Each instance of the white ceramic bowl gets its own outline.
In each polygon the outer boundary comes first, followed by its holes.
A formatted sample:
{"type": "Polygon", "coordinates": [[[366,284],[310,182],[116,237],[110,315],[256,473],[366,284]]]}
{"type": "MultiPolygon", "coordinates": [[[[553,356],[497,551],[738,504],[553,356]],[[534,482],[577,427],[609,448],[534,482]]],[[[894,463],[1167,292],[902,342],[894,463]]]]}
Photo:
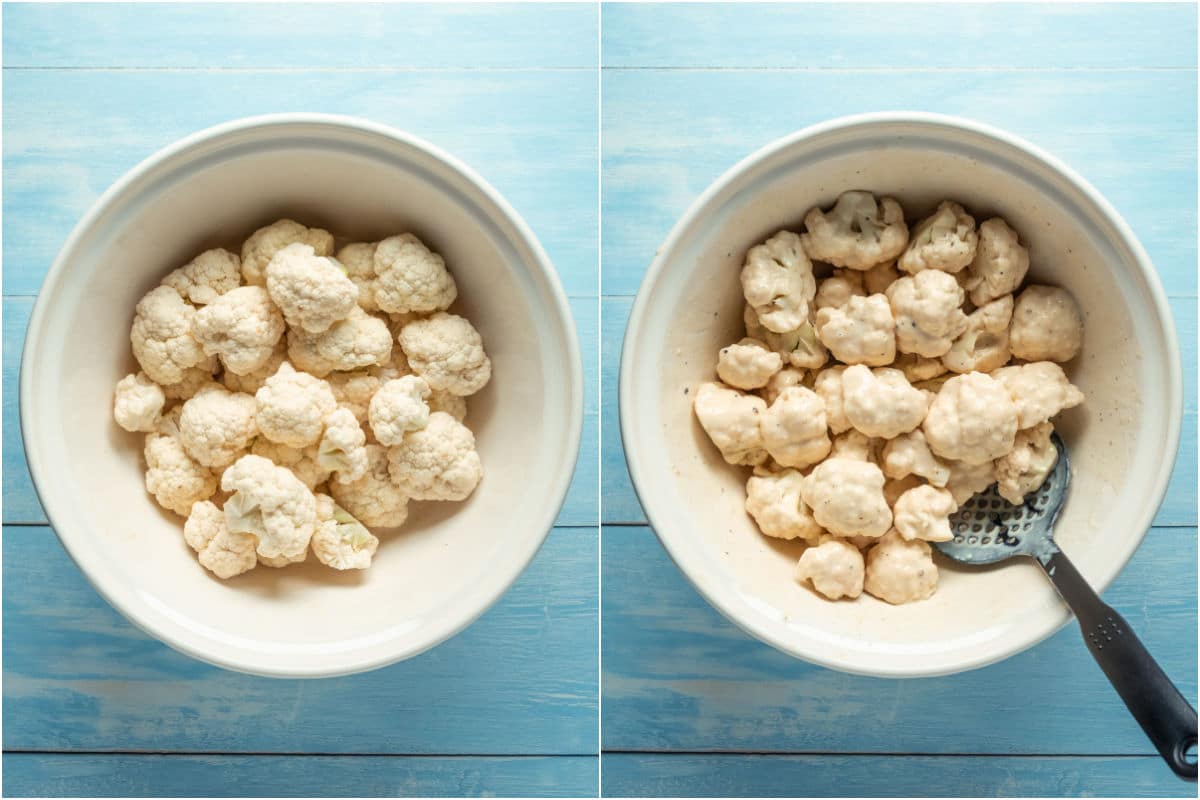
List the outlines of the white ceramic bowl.
{"type": "Polygon", "coordinates": [[[1135,551],[1164,495],[1178,443],[1181,413],[1180,359],[1168,306],[1150,261],[1125,223],[1098,193],[1062,163],[1006,133],[961,119],[908,113],[855,116],[817,125],[768,145],[729,170],[695,202],[671,232],[642,283],[625,335],[620,376],[620,424],[631,476],[650,522],[673,559],[706,599],[747,632],[793,656],[844,671],[894,677],[944,674],[979,667],[1019,652],[1058,630],[1070,616],[1039,569],[1029,561],[981,571],[941,562],[939,591],[927,602],[894,607],[865,595],[856,602],[830,603],[795,583],[791,575],[800,545],[761,536],[743,509],[745,472],[723,462],[695,419],[690,406],[696,385],[712,378],[717,350],[740,336],[742,304],[738,273],[746,250],[781,228],[799,229],[806,209],[830,204],[842,190],[866,189],[899,197],[909,217],[921,217],[945,197],[961,201],[981,219],[998,213],[1012,224],[1031,248],[1031,279],[1063,285],[1079,300],[1086,318],[1085,349],[1067,371],[1087,395],[1086,405],[1063,414],[1060,428],[1070,448],[1074,480],[1057,529],[1057,539],[1098,591],[1108,585],[1135,551]]]}
{"type": "Polygon", "coordinates": [[[565,496],[578,452],[583,408],[581,363],[568,305],[551,263],[514,209],[468,167],[434,147],[401,132],[358,119],[289,113],[241,120],[196,133],[148,158],[107,191],[72,232],[42,286],[29,326],[22,364],[20,394],[22,427],[31,472],[47,516],[71,556],[101,594],[136,625],[180,651],[226,668],[279,677],[328,676],[372,669],[416,654],[461,631],[499,598],[531,560],[551,528],[565,496]],[[484,481],[463,504],[417,503],[404,529],[383,539],[373,566],[365,572],[337,573],[314,562],[278,570],[261,567],[225,583],[200,568],[181,537],[181,519],[161,510],[143,488],[142,437],[118,429],[111,419],[112,391],[117,379],[135,368],[127,339],[135,303],[169,271],[205,248],[222,245],[236,250],[252,230],[283,216],[328,228],[342,240],[372,240],[401,231],[412,231],[446,257],[461,290],[455,309],[479,328],[495,369],[490,384],[470,400],[469,419],[484,466],[484,481]]]}

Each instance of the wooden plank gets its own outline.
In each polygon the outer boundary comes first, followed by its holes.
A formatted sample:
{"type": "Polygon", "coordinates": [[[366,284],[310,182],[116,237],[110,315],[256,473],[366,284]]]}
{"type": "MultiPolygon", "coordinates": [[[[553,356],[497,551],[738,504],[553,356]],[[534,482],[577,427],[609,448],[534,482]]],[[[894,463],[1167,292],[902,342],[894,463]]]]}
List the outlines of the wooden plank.
{"type": "Polygon", "coordinates": [[[301,791],[306,795],[335,797],[476,796],[561,797],[596,795],[597,756],[506,757],[416,756],[318,756],[153,755],[4,753],[3,789],[6,796],[95,797],[281,797],[301,791]]]}
{"type": "Polygon", "coordinates": [[[438,69],[594,69],[597,63],[598,14],[594,5],[456,4],[449,7],[438,4],[300,4],[284,7],[271,3],[182,5],[174,4],[73,4],[54,6],[4,4],[4,67],[111,68],[218,68],[222,69],[283,68],[438,69]]]}
{"type": "MultiPolygon", "coordinates": [[[[603,748],[622,751],[804,752],[821,753],[1154,754],[1153,748],[1090,657],[1074,624],[1028,651],[987,668],[937,679],[887,680],[854,676],[807,664],[761,644],[724,619],[693,590],[646,527],[605,527],[602,536],[602,644],[603,748]]],[[[1197,542],[1194,528],[1155,528],[1104,598],[1121,612],[1191,702],[1196,703],[1197,601],[1197,542]]]]}
{"type": "Polygon", "coordinates": [[[462,634],[416,658],[363,675],[319,680],[272,680],[217,669],[184,656],[139,632],[98,596],[62,549],[51,529],[43,527],[6,527],[3,538],[3,657],[3,747],[10,750],[175,751],[232,753],[525,754],[594,754],[597,750],[597,530],[556,528],[525,574],[495,607],[462,634]]]}

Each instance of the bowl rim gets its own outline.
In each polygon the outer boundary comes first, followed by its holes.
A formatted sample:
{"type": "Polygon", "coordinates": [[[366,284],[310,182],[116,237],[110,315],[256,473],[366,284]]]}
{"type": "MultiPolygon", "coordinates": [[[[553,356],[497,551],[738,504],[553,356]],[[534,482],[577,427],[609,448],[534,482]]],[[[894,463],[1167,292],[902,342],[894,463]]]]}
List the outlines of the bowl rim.
{"type": "Polygon", "coordinates": [[[257,676],[286,679],[335,677],[371,671],[418,655],[461,633],[495,605],[525,571],[549,535],[566,500],[581,447],[583,423],[583,376],[578,334],[565,291],[551,260],[525,220],[491,184],[464,162],[429,141],[388,125],[355,116],[312,112],[282,112],[233,119],[195,131],[160,148],[120,176],[90,206],[66,238],[41,283],[26,328],[19,372],[18,409],[24,450],[33,486],[50,526],[73,562],[104,600],[141,631],[181,653],[214,666],[257,676]],[[201,648],[175,635],[181,628],[164,629],[143,612],[141,605],[124,602],[83,567],[83,554],[73,546],[74,536],[63,534],[41,486],[53,481],[36,449],[29,415],[23,411],[33,403],[33,380],[28,365],[41,340],[51,296],[68,273],[68,266],[80,241],[98,220],[132,185],[163,163],[205,144],[247,131],[298,126],[316,127],[374,135],[401,144],[442,164],[467,181],[506,221],[533,258],[528,265],[540,274],[553,301],[548,309],[569,334],[564,344],[569,364],[565,382],[569,407],[562,462],[569,466],[546,484],[548,502],[530,526],[541,531],[539,536],[531,537],[512,574],[493,588],[476,607],[435,628],[435,636],[414,646],[378,647],[346,651],[360,654],[358,661],[341,653],[335,665],[315,668],[301,664],[267,666],[257,661],[201,648]]]}
{"type": "Polygon", "coordinates": [[[1144,539],[1165,496],[1179,448],[1182,419],[1182,380],[1179,346],[1167,298],[1152,262],[1135,234],[1109,201],[1075,170],[1037,145],[999,128],[960,116],[918,111],[881,111],[841,116],[810,125],[772,141],[745,156],[719,176],[687,208],[664,239],[641,282],[625,330],[621,354],[618,395],[621,438],[634,491],[659,542],[694,589],[725,618],[755,638],[795,658],[843,672],[882,678],[914,678],[947,675],[982,668],[1028,650],[1062,629],[1074,616],[1063,606],[1060,620],[1020,645],[967,659],[950,666],[929,669],[884,663],[874,670],[805,650],[726,604],[721,588],[707,586],[687,570],[687,549],[661,530],[669,529],[670,521],[640,488],[646,477],[636,442],[631,438],[637,411],[633,403],[635,376],[632,369],[645,320],[650,313],[650,297],[677,245],[715,197],[752,167],[805,140],[840,131],[899,124],[941,131],[963,131],[1010,147],[1042,163],[1084,196],[1113,228],[1133,258],[1149,293],[1159,329],[1166,344],[1164,356],[1169,410],[1166,431],[1168,446],[1152,484],[1135,530],[1139,531],[1127,554],[1109,579],[1093,587],[1102,593],[1127,565],[1144,539]]]}

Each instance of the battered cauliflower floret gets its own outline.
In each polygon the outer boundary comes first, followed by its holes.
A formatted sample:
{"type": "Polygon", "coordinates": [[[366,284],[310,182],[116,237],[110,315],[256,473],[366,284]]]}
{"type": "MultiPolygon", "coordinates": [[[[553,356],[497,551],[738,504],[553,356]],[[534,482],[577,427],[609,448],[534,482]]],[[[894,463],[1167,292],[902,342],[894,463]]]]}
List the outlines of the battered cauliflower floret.
{"type": "Polygon", "coordinates": [[[832,307],[839,307],[846,304],[852,296],[864,296],[868,294],[864,289],[864,272],[846,269],[835,269],[831,276],[819,282],[814,301],[815,308],[832,307]]]}
{"type": "Polygon", "coordinates": [[[994,462],[995,474],[1000,495],[1014,505],[1020,505],[1027,494],[1040,488],[1056,465],[1058,455],[1057,449],[1050,437],[1053,430],[1051,423],[1045,422],[1018,432],[1014,448],[1008,454],[994,462]]]}
{"type": "Polygon", "coordinates": [[[844,597],[852,599],[861,595],[864,582],[864,559],[858,548],[850,542],[832,537],[824,537],[819,545],[807,548],[802,554],[795,568],[795,579],[801,583],[809,580],[817,592],[832,600],[837,600],[844,597]]]}
{"type": "Polygon", "coordinates": [[[767,475],[756,475],[749,478],[746,487],[747,493],[745,508],[755,521],[760,531],[767,536],[784,539],[794,539],[799,538],[815,542],[821,534],[822,530],[801,498],[801,483],[804,476],[798,471],[791,468],[767,475]]]}
{"type": "Polygon", "coordinates": [[[1077,355],[1082,346],[1083,322],[1080,310],[1073,296],[1062,288],[1040,285],[1029,285],[1016,298],[1010,334],[1010,345],[1013,356],[1029,361],[1068,362],[1077,355]]]}
{"type": "Polygon", "coordinates": [[[326,330],[319,333],[309,333],[297,328],[291,328],[287,338],[288,356],[298,368],[323,378],[332,371],[347,371],[388,364],[391,358],[393,349],[392,337],[385,322],[354,306],[345,318],[334,323],[326,330]]]}
{"type": "Polygon", "coordinates": [[[319,228],[308,228],[289,219],[282,219],[257,230],[244,242],[241,250],[242,272],[246,285],[266,286],[266,268],[277,252],[292,244],[299,243],[311,246],[317,256],[331,256],[334,250],[334,238],[329,232],[319,228]]]}
{"type": "Polygon", "coordinates": [[[801,484],[802,497],[818,524],[833,534],[841,536],[881,536],[891,527],[892,515],[883,495],[884,475],[874,463],[846,458],[829,458],[817,465],[801,484]]]}
{"type": "Polygon", "coordinates": [[[299,449],[276,443],[264,437],[257,437],[249,449],[252,454],[268,459],[278,466],[288,468],[303,483],[311,490],[328,480],[332,471],[324,467],[319,461],[318,447],[314,445],[299,449]]]}
{"type": "Polygon", "coordinates": [[[162,389],[142,372],[126,376],[117,383],[114,399],[114,419],[124,430],[131,432],[150,432],[156,428],[161,418],[161,413],[166,399],[162,389]]]}
{"type": "Polygon", "coordinates": [[[173,287],[185,299],[194,305],[201,306],[214,302],[218,297],[241,285],[240,259],[235,253],[219,248],[215,248],[204,252],[195,257],[191,262],[173,271],[162,281],[162,285],[173,287]]]}
{"type": "Polygon", "coordinates": [[[965,288],[969,290],[972,303],[980,308],[995,299],[1013,292],[1020,286],[1029,268],[1029,252],[1019,241],[1017,233],[1001,218],[992,218],[982,223],[979,228],[979,241],[975,256],[968,267],[965,279],[965,288]]]}
{"type": "Polygon", "coordinates": [[[428,384],[421,377],[408,376],[384,382],[369,403],[369,421],[372,432],[379,443],[388,447],[400,444],[408,432],[420,430],[426,427],[430,418],[430,410],[427,402],[430,392],[428,384]]]}
{"type": "Polygon", "coordinates": [[[936,590],[938,573],[929,544],[921,540],[907,540],[895,530],[889,532],[867,552],[864,588],[868,593],[889,603],[897,605],[926,599],[932,596],[936,590]]]}
{"type": "Polygon", "coordinates": [[[1064,410],[1081,404],[1084,400],[1084,395],[1078,388],[1071,384],[1060,366],[1050,360],[1021,365],[1005,367],[992,372],[991,376],[1002,384],[1017,409],[1018,429],[1027,429],[1049,420],[1064,410]]]}
{"type": "Polygon", "coordinates": [[[388,450],[389,472],[394,483],[413,499],[458,501],[466,499],[474,490],[480,481],[482,473],[481,463],[472,432],[448,414],[436,412],[430,415],[428,423],[423,429],[409,432],[400,443],[388,450]]]}
{"type": "Polygon", "coordinates": [[[266,290],[258,286],[244,286],[230,290],[200,310],[196,315],[194,333],[205,354],[218,356],[227,371],[243,376],[261,369],[270,361],[286,328],[284,318],[271,300],[266,290]]]}
{"type": "Polygon", "coordinates": [[[375,312],[379,310],[374,294],[376,276],[374,266],[374,258],[378,243],[353,243],[345,246],[337,252],[336,261],[344,267],[347,275],[358,289],[358,306],[368,312],[375,312]]]}
{"type": "Polygon", "coordinates": [[[886,476],[895,479],[902,479],[911,475],[919,476],[935,486],[945,487],[951,477],[951,468],[932,453],[920,428],[891,439],[884,448],[882,454],[882,469],[886,476]]]}
{"type": "Polygon", "coordinates": [[[168,286],[159,286],[147,293],[137,304],[130,334],[132,351],[141,368],[150,379],[159,384],[172,384],[182,380],[187,369],[205,362],[205,351],[192,333],[197,311],[182,298],[176,290],[168,286]]]}
{"type": "Polygon", "coordinates": [[[307,373],[296,371],[289,362],[284,362],[273,376],[267,379],[255,395],[258,428],[262,435],[274,442],[296,448],[302,448],[315,444],[320,440],[324,427],[324,418],[338,406],[328,383],[307,373]]]}
{"type": "Polygon", "coordinates": [[[910,353],[899,353],[891,367],[901,370],[909,382],[916,384],[934,379],[949,372],[940,358],[928,358],[910,353]]]}
{"type": "Polygon", "coordinates": [[[233,462],[248,449],[258,430],[256,423],[254,398],[246,394],[230,392],[218,384],[211,384],[183,403],[179,423],[180,440],[190,457],[206,467],[221,468],[233,462]]]}
{"type": "Polygon", "coordinates": [[[1006,295],[973,311],[966,319],[966,328],[942,357],[943,364],[952,371],[962,373],[976,371],[987,372],[1004,365],[1010,360],[1009,339],[1009,324],[1012,316],[1013,304],[1011,295],[1006,295]]]}
{"type": "Polygon", "coordinates": [[[878,438],[869,437],[856,430],[850,429],[834,438],[830,456],[837,458],[844,458],[879,464],[881,451],[885,444],[885,440],[878,438]]]}
{"type": "Polygon", "coordinates": [[[382,380],[367,369],[344,372],[333,372],[326,379],[339,406],[350,411],[361,426],[368,423],[369,406],[371,399],[382,384],[382,380]]]}
{"type": "Polygon", "coordinates": [[[296,243],[280,249],[268,263],[266,269],[266,288],[272,300],[278,307],[291,328],[314,334],[328,330],[335,322],[346,318],[357,305],[358,289],[335,260],[317,255],[312,247],[305,244],[296,243]]]}
{"type": "Polygon", "coordinates": [[[719,383],[709,382],[700,385],[694,399],[694,410],[702,427],[729,464],[759,465],[768,458],[759,421],[768,409],[762,398],[742,393],[719,383]]]}
{"type": "Polygon", "coordinates": [[[952,462],[948,463],[951,475],[945,487],[950,492],[956,503],[960,506],[973,496],[988,489],[992,484],[996,482],[994,462],[988,461],[976,465],[972,465],[961,462],[952,462]]]}
{"type": "Polygon", "coordinates": [[[783,359],[779,354],[771,351],[762,343],[752,338],[744,338],[737,343],[727,346],[720,351],[716,370],[719,378],[728,385],[745,390],[757,389],[766,385],[772,376],[782,369],[783,359]]]}
{"type": "Polygon", "coordinates": [[[188,455],[178,437],[178,430],[171,424],[160,425],[159,430],[148,434],[145,440],[144,453],[147,469],[145,476],[145,487],[162,507],[184,517],[188,516],[194,503],[211,497],[217,489],[217,481],[212,471],[195,461],[188,455]]]}
{"type": "Polygon", "coordinates": [[[835,435],[850,429],[851,425],[845,414],[844,407],[842,377],[847,367],[838,365],[821,370],[816,376],[813,385],[814,390],[824,403],[826,414],[826,419],[830,429],[835,435]]]}
{"type": "Polygon", "coordinates": [[[971,263],[976,254],[978,242],[974,219],[957,203],[950,201],[942,201],[934,214],[922,221],[913,229],[910,242],[898,262],[899,269],[908,273],[918,273],[925,270],[937,270],[955,274],[971,263]]]}
{"type": "Polygon", "coordinates": [[[890,260],[872,267],[863,272],[863,287],[867,295],[885,293],[887,288],[903,275],[897,268],[895,260],[890,260]]]}
{"type": "Polygon", "coordinates": [[[906,276],[893,283],[886,292],[895,320],[896,344],[899,351],[931,358],[945,355],[955,341],[967,328],[968,319],[961,309],[965,293],[951,274],[935,269],[928,269],[911,276],[906,276]]]}
{"type": "Polygon", "coordinates": [[[361,522],[326,495],[316,494],[318,524],[311,541],[312,551],[320,562],[337,570],[365,569],[371,566],[372,559],[377,550],[379,541],[361,522]]]}
{"type": "Polygon", "coordinates": [[[920,390],[912,387],[899,370],[888,368],[870,369],[860,364],[846,368],[842,376],[844,414],[852,427],[868,436],[890,439],[919,427],[928,409],[928,400],[920,390]]]}
{"type": "Polygon", "coordinates": [[[467,412],[467,401],[465,397],[461,397],[444,391],[432,391],[426,401],[431,412],[441,411],[450,415],[460,422],[465,419],[467,412]]]}
{"type": "Polygon", "coordinates": [[[821,341],[838,360],[848,364],[865,364],[869,366],[881,366],[889,364],[894,360],[896,351],[895,321],[887,296],[880,294],[863,297],[859,296],[851,297],[845,306],[837,308],[826,307],[818,310],[816,316],[816,328],[821,341]]]}
{"type": "Polygon", "coordinates": [[[368,464],[365,446],[367,437],[351,411],[339,406],[325,418],[325,429],[317,448],[317,460],[320,467],[335,474],[337,482],[348,483],[361,478],[366,472],[368,464]]]}
{"type": "Polygon", "coordinates": [[[785,367],[773,374],[758,394],[769,404],[773,403],[782,391],[790,387],[803,385],[805,378],[804,370],[792,367],[785,367]]]}
{"type": "Polygon", "coordinates": [[[194,504],[184,526],[184,540],[197,552],[199,563],[222,579],[228,579],[253,569],[258,564],[255,551],[257,540],[252,534],[229,532],[223,511],[212,502],[202,501],[194,504]]]}
{"type": "Polygon", "coordinates": [[[457,286],[442,257],[428,248],[413,234],[403,234],[385,239],[378,243],[374,254],[375,284],[375,302],[382,311],[392,313],[445,311],[457,298],[457,286]]]}
{"type": "Polygon", "coordinates": [[[307,549],[316,525],[316,500],[312,493],[291,471],[257,455],[244,455],[224,472],[221,482],[222,490],[232,493],[223,508],[229,532],[251,534],[257,538],[256,552],[267,558],[282,556],[295,557],[307,549]]]}
{"type": "Polygon", "coordinates": [[[928,541],[947,541],[953,538],[948,517],[957,509],[957,504],[948,490],[927,485],[922,485],[909,490],[900,495],[893,506],[894,528],[906,539],[918,539],[928,541]]]}
{"type": "Polygon", "coordinates": [[[943,458],[976,465],[991,461],[1004,455],[1012,449],[1018,425],[1017,408],[1000,382],[983,373],[973,372],[953,377],[945,383],[932,402],[922,427],[926,439],[933,453],[943,458]]]}
{"type": "Polygon", "coordinates": [[[222,377],[222,381],[226,387],[232,391],[245,393],[253,395],[264,385],[265,381],[277,371],[282,363],[288,360],[287,339],[281,338],[276,344],[267,361],[260,367],[242,375],[229,371],[225,371],[222,377]]]}
{"type": "Polygon", "coordinates": [[[848,191],[839,196],[834,207],[827,212],[815,207],[806,214],[804,221],[807,231],[802,237],[803,246],[809,258],[842,267],[865,271],[876,265],[899,256],[908,241],[908,231],[900,204],[892,198],[883,198],[879,203],[869,191],[848,191]]]}
{"type": "Polygon", "coordinates": [[[763,342],[768,349],[781,355],[784,365],[807,369],[818,369],[828,361],[828,352],[817,336],[816,330],[811,321],[807,321],[794,331],[781,334],[770,331],[760,324],[753,307],[745,305],[743,318],[745,323],[748,337],[763,342]]]}
{"type": "Polygon", "coordinates": [[[821,460],[830,452],[831,444],[827,432],[824,404],[816,393],[804,387],[792,387],[784,390],[759,418],[763,446],[775,461],[784,467],[806,467],[821,460]]]}
{"type": "Polygon", "coordinates": [[[393,482],[389,474],[387,449],[377,444],[369,444],[365,447],[368,466],[362,477],[349,483],[332,482],[328,488],[336,502],[364,524],[371,527],[395,528],[403,525],[407,518],[409,496],[393,482]]]}
{"type": "Polygon", "coordinates": [[[799,236],[789,231],[780,231],[763,243],[751,248],[747,253],[741,273],[741,282],[746,301],[755,311],[761,324],[769,330],[780,333],[793,331],[809,318],[810,308],[816,289],[811,262],[805,252],[799,236]]]}
{"type": "Polygon", "coordinates": [[[447,391],[458,396],[468,396],[477,392],[486,385],[491,375],[491,364],[484,350],[481,336],[467,319],[456,315],[439,312],[428,318],[417,320],[404,326],[399,335],[399,342],[413,372],[423,378],[431,389],[447,391]]]}

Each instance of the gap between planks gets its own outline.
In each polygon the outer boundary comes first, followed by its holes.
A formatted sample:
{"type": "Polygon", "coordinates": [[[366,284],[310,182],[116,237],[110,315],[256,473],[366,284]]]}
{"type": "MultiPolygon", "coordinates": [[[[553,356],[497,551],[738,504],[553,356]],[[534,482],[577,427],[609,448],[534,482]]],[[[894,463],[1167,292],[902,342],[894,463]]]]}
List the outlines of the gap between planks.
{"type": "Polygon", "coordinates": [[[535,759],[560,757],[569,758],[597,758],[599,753],[478,753],[468,752],[440,753],[335,752],[267,751],[215,751],[199,750],[173,751],[151,750],[39,749],[5,748],[2,754],[41,755],[95,756],[233,757],[328,758],[399,758],[404,759],[457,758],[535,759]]]}

